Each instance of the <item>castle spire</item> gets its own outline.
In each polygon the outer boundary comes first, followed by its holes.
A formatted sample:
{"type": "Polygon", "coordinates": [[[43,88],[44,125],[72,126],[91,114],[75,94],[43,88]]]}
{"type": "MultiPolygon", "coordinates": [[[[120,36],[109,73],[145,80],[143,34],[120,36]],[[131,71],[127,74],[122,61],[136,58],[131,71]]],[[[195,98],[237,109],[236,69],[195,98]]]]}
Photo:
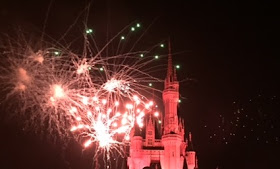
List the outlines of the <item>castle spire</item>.
{"type": "Polygon", "coordinates": [[[152,117],[152,116],[151,112],[147,120],[146,133],[146,146],[153,146],[155,138],[155,125],[154,121],[152,117]]]}
{"type": "Polygon", "coordinates": [[[176,68],[174,66],[174,73],[173,71],[174,75],[174,81],[177,81],[177,77],[176,68]]]}
{"type": "Polygon", "coordinates": [[[187,150],[190,151],[194,151],[192,139],[192,135],[190,131],[189,133],[189,137],[188,146],[187,150]]]}
{"type": "MultiPolygon", "coordinates": [[[[167,78],[169,78],[173,75],[173,70],[172,61],[171,48],[171,44],[170,39],[169,37],[168,47],[169,51],[168,56],[168,67],[167,74],[167,78]]],[[[172,79],[168,79],[170,80],[172,79]]]]}
{"type": "Polygon", "coordinates": [[[178,85],[176,72],[173,67],[172,61],[171,46],[171,42],[169,37],[168,47],[169,51],[168,56],[167,73],[165,81],[165,89],[169,89],[172,88],[176,90],[178,90],[178,85]]]}

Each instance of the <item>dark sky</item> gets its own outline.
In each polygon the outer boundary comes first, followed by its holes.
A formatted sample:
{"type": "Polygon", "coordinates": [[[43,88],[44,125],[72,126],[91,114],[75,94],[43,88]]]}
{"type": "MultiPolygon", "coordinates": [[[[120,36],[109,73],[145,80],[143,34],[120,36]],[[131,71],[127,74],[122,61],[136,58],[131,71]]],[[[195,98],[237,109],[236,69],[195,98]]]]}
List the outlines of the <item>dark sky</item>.
{"type": "MultiPolygon", "coordinates": [[[[277,5],[269,2],[245,1],[238,2],[234,1],[221,2],[209,1],[152,1],[103,1],[98,0],[91,3],[87,25],[94,28],[98,34],[97,40],[104,43],[106,34],[110,37],[132,22],[139,21],[147,31],[142,41],[148,45],[152,45],[171,38],[174,64],[180,64],[181,68],[178,72],[179,79],[187,78],[192,79],[180,83],[182,99],[179,109],[179,114],[185,119],[187,130],[193,133],[194,145],[198,155],[200,168],[207,169],[219,167],[227,169],[234,168],[269,168],[280,165],[276,162],[280,148],[278,131],[280,126],[279,109],[280,96],[278,91],[279,63],[279,15],[277,11],[277,5]]],[[[76,143],[70,143],[64,150],[60,144],[53,144],[31,132],[27,133],[23,131],[21,125],[16,120],[12,122],[1,116],[0,135],[0,163],[3,169],[38,168],[53,169],[74,168],[90,168],[91,164],[89,155],[81,152],[81,148],[76,143]]],[[[30,32],[30,36],[41,35],[43,31],[48,36],[55,39],[60,38],[85,8],[87,3],[83,1],[48,0],[36,1],[12,1],[0,2],[0,32],[10,34],[19,29],[30,32]]],[[[65,39],[72,40],[84,30],[84,12],[65,39]]]]}

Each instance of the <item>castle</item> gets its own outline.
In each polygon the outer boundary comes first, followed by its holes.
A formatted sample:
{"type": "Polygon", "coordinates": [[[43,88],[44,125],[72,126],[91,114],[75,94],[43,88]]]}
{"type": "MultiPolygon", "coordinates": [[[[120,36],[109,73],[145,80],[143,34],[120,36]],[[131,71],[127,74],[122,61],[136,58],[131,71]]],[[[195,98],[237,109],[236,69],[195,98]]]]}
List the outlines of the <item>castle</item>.
{"type": "Polygon", "coordinates": [[[150,116],[146,121],[146,128],[144,138],[140,133],[135,132],[133,137],[131,138],[131,142],[129,152],[129,156],[127,162],[129,169],[141,169],[145,168],[166,169],[182,169],[187,167],[187,169],[198,169],[197,159],[196,154],[192,147],[191,133],[189,136],[188,141],[185,137],[184,121],[178,118],[177,112],[177,108],[179,99],[179,82],[177,81],[176,72],[172,65],[171,47],[169,41],[169,47],[168,64],[167,75],[164,84],[164,88],[162,96],[164,105],[165,112],[163,120],[163,124],[161,137],[158,139],[156,139],[156,129],[155,120],[150,116]]]}

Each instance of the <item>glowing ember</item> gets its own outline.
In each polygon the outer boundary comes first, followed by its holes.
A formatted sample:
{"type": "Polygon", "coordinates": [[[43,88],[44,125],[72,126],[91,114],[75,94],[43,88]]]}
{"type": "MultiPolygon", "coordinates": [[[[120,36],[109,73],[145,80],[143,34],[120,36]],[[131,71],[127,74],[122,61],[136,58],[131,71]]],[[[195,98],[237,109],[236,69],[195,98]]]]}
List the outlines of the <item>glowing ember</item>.
{"type": "Polygon", "coordinates": [[[84,145],[85,148],[89,146],[92,142],[93,141],[89,140],[85,142],[84,145]]]}
{"type": "Polygon", "coordinates": [[[157,113],[156,111],[154,114],[155,117],[158,117],[159,115],[158,111],[157,113]]]}
{"type": "Polygon", "coordinates": [[[34,60],[42,64],[44,60],[44,58],[40,53],[38,56],[37,54],[34,58],[34,60]]]}
{"type": "Polygon", "coordinates": [[[54,94],[55,99],[56,98],[60,98],[64,97],[64,92],[61,86],[59,85],[55,85],[53,86],[54,94]]]}
{"type": "Polygon", "coordinates": [[[22,82],[25,82],[26,83],[30,81],[30,79],[29,75],[28,75],[26,70],[22,68],[19,68],[18,71],[19,80],[22,82]]]}
{"type": "Polygon", "coordinates": [[[77,70],[77,74],[81,74],[86,72],[88,70],[88,66],[86,64],[84,65],[80,65],[77,70]]]}
{"type": "Polygon", "coordinates": [[[113,92],[115,88],[120,88],[121,86],[121,82],[123,81],[112,79],[108,81],[106,82],[108,83],[105,83],[104,89],[110,92],[113,92]]]}

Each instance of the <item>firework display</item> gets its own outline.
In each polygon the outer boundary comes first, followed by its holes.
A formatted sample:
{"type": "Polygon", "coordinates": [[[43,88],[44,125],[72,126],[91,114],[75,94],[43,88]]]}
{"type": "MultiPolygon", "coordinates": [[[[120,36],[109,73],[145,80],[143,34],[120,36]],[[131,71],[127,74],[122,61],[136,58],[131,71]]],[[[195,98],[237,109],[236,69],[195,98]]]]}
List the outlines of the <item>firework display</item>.
{"type": "MultiPolygon", "coordinates": [[[[7,108],[9,105],[14,106],[13,111],[18,112],[28,120],[43,128],[47,128],[50,134],[57,134],[64,137],[73,136],[86,148],[95,143],[97,151],[101,150],[107,152],[113,149],[117,150],[120,144],[128,143],[135,126],[142,128],[145,114],[156,112],[156,116],[160,115],[155,110],[155,104],[152,98],[152,94],[155,89],[151,87],[152,82],[160,82],[161,80],[152,76],[156,68],[160,71],[159,67],[152,67],[153,60],[160,58],[151,54],[151,50],[146,50],[139,52],[134,52],[133,47],[127,52],[120,53],[119,49],[116,55],[108,56],[105,51],[109,44],[115,41],[120,41],[118,46],[122,45],[121,43],[125,38],[119,34],[112,39],[99,50],[95,49],[90,44],[95,41],[88,35],[92,32],[90,28],[84,35],[86,43],[82,54],[77,54],[68,49],[61,47],[56,47],[52,44],[35,51],[30,44],[23,40],[8,38],[7,42],[2,45],[4,52],[1,54],[3,59],[0,66],[1,92],[6,94],[2,100],[7,108]]],[[[141,26],[138,22],[131,31],[141,26]]],[[[162,49],[163,44],[155,45],[162,49]]]]}

